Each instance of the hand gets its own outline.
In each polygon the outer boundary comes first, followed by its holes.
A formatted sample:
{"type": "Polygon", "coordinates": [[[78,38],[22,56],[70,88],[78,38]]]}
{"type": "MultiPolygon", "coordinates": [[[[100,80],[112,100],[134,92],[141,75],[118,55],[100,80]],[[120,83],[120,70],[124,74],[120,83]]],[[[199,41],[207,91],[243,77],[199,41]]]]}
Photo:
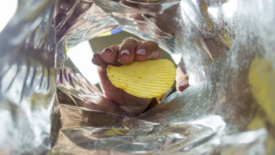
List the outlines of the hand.
{"type": "Polygon", "coordinates": [[[110,100],[116,104],[129,113],[137,115],[144,111],[148,106],[152,99],[139,98],[129,94],[123,90],[116,87],[111,83],[107,76],[106,69],[108,65],[118,66],[131,64],[132,62],[137,61],[156,60],[160,58],[161,54],[160,48],[156,42],[152,41],[139,41],[132,38],[128,38],[123,41],[121,45],[114,45],[110,47],[106,48],[101,52],[94,54],[92,61],[94,64],[98,66],[98,75],[99,73],[101,87],[106,98],[110,100]]]}

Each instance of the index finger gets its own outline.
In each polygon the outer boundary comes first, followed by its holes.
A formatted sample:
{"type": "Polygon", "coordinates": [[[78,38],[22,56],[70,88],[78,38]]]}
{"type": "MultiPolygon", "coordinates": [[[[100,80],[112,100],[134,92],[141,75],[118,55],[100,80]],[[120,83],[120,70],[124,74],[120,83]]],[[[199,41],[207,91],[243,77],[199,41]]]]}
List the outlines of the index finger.
{"type": "Polygon", "coordinates": [[[136,52],[135,60],[138,61],[155,60],[159,59],[161,55],[161,51],[157,43],[153,41],[145,41],[143,42],[137,47],[136,52]]]}

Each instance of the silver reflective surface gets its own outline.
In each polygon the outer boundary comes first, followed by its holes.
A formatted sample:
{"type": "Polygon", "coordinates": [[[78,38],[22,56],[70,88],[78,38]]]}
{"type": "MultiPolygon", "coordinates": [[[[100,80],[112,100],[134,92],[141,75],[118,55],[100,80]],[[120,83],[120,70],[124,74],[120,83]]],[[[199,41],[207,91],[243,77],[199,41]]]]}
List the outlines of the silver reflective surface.
{"type": "Polygon", "coordinates": [[[18,154],[29,153],[38,154],[45,153],[50,147],[50,139],[51,117],[56,87],[55,84],[55,38],[54,21],[53,17],[54,13],[54,2],[49,0],[41,1],[25,1],[23,0],[18,2],[19,7],[16,13],[4,30],[0,33],[0,80],[0,86],[1,90],[0,97],[0,113],[1,119],[0,124],[1,128],[0,137],[0,154],[18,154]]]}
{"type": "Polygon", "coordinates": [[[60,0],[56,2],[48,0],[35,1],[31,0],[22,0],[14,17],[0,35],[0,56],[2,66],[0,70],[1,88],[0,98],[1,102],[0,110],[2,131],[0,138],[0,154],[21,154],[25,153],[38,154],[45,153],[54,154],[187,154],[274,154],[275,96],[275,62],[274,43],[275,3],[271,0],[254,0],[250,1],[240,0],[184,0],[180,1],[172,0],[60,0]],[[84,79],[65,54],[67,48],[104,33],[121,27],[125,30],[146,39],[157,41],[163,49],[170,53],[181,53],[189,79],[190,87],[182,93],[177,92],[165,99],[159,105],[137,117],[131,116],[111,102],[107,100],[104,105],[98,105],[99,101],[106,100],[101,92],[84,79]]]}

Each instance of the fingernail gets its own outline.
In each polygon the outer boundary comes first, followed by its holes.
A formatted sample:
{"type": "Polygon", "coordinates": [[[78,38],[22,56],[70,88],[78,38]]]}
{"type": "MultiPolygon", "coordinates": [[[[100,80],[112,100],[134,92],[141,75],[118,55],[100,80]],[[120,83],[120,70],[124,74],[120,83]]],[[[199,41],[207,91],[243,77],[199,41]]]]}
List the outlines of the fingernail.
{"type": "Polygon", "coordinates": [[[106,47],[108,48],[106,48],[102,51],[105,52],[109,51],[114,52],[112,48],[106,47]]]}
{"type": "Polygon", "coordinates": [[[123,50],[121,53],[121,55],[128,54],[126,55],[130,56],[130,51],[128,50],[123,50]]]}
{"type": "Polygon", "coordinates": [[[185,82],[181,82],[183,83],[179,83],[178,86],[179,87],[186,85],[185,84],[185,82]]]}
{"type": "Polygon", "coordinates": [[[137,53],[138,54],[142,55],[146,55],[146,50],[144,49],[139,49],[137,53]]]}
{"type": "Polygon", "coordinates": [[[183,83],[179,83],[178,86],[178,90],[181,91],[185,90],[189,85],[187,82],[181,82],[183,83]]]}

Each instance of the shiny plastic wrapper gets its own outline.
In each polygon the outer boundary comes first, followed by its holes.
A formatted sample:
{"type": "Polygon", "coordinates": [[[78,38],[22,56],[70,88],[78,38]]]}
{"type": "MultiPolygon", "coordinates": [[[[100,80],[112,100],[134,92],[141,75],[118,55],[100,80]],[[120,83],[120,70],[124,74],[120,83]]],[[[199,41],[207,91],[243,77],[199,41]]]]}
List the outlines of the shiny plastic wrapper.
{"type": "Polygon", "coordinates": [[[275,33],[275,2],[271,0],[180,0],[29,0],[20,0],[15,15],[0,34],[0,82],[1,91],[0,96],[1,135],[0,140],[0,154],[254,154],[275,154],[275,116],[274,112],[275,96],[275,55],[274,51],[275,33]],[[183,60],[178,65],[184,72],[188,73],[190,86],[182,93],[176,92],[164,99],[155,107],[138,116],[132,116],[112,102],[107,100],[101,92],[84,78],[66,55],[67,50],[81,42],[98,36],[101,34],[119,28],[136,35],[146,40],[153,40],[159,43],[160,47],[172,54],[176,54],[183,60]],[[105,104],[97,104],[103,100],[105,104]]]}

